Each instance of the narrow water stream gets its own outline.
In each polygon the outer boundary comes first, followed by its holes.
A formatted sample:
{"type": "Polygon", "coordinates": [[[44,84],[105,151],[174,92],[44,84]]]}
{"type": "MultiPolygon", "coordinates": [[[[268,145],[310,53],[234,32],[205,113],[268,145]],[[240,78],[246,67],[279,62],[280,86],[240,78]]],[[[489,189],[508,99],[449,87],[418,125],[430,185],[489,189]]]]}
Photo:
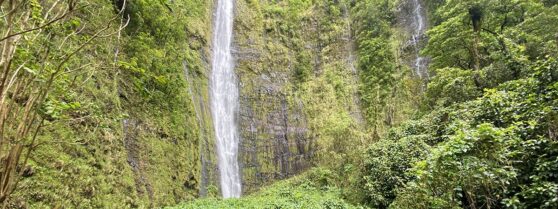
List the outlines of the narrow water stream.
{"type": "Polygon", "coordinates": [[[415,57],[414,64],[415,74],[422,79],[429,79],[429,76],[427,62],[428,62],[427,58],[421,56],[420,53],[422,42],[424,40],[424,36],[427,30],[426,23],[426,18],[420,0],[412,0],[413,11],[412,16],[412,24],[413,32],[411,41],[415,51],[415,57]]]}
{"type": "Polygon", "coordinates": [[[231,48],[233,32],[234,6],[234,0],[218,0],[216,6],[214,27],[212,68],[210,82],[211,109],[215,131],[217,152],[218,156],[218,165],[220,173],[220,181],[221,191],[224,198],[240,197],[241,193],[241,181],[239,172],[238,155],[239,135],[236,120],[239,107],[237,79],[234,70],[234,61],[231,52],[231,48]]]}

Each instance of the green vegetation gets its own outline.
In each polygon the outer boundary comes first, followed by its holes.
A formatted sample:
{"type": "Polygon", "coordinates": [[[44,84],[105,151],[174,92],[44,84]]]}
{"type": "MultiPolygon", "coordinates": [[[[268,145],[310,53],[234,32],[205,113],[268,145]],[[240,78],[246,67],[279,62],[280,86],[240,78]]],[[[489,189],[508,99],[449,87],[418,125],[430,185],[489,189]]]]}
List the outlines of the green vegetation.
{"type": "Polygon", "coordinates": [[[214,146],[208,100],[208,84],[213,0],[50,0],[36,1],[0,0],[0,196],[0,203],[6,208],[141,208],[160,207],[183,208],[462,208],[558,208],[558,0],[423,0],[428,29],[420,55],[428,57],[430,78],[420,79],[413,75],[409,59],[408,9],[409,0],[235,0],[234,52],[240,89],[241,164],[245,198],[220,200],[214,146]]]}
{"type": "Polygon", "coordinates": [[[354,30],[357,47],[358,63],[358,73],[360,78],[359,93],[363,111],[368,125],[371,129],[371,136],[375,140],[386,134],[388,129],[398,125],[407,120],[412,115],[417,113],[421,98],[423,81],[412,76],[412,69],[404,62],[403,49],[410,38],[398,24],[397,10],[404,1],[365,0],[356,2],[352,9],[352,20],[355,26],[354,30]]]}
{"type": "Polygon", "coordinates": [[[362,207],[356,207],[346,202],[341,197],[339,189],[331,185],[333,176],[329,170],[314,169],[294,178],[280,182],[264,188],[258,193],[239,199],[229,199],[225,200],[213,199],[207,199],[199,200],[168,208],[183,209],[210,209],[219,208],[252,209],[272,209],[276,208],[291,209],[299,208],[318,209],[356,209],[362,207]]]}
{"type": "MultiPolygon", "coordinates": [[[[543,21],[558,17],[558,6],[551,2],[515,1],[428,1],[432,26],[428,33],[429,41],[423,53],[432,59],[430,70],[436,74],[428,83],[422,98],[419,111],[415,118],[391,129],[367,150],[357,178],[362,180],[354,182],[362,194],[360,202],[375,208],[558,208],[558,196],[556,137],[558,71],[556,62],[558,46],[553,26],[541,34],[543,21]]],[[[390,9],[383,9],[383,14],[376,18],[380,21],[391,15],[390,9]]],[[[386,35],[376,35],[380,39],[386,35]]],[[[551,20],[545,24],[554,24],[551,20]]],[[[404,81],[395,79],[395,83],[404,81]]],[[[383,100],[379,96],[376,101],[383,100]]]]}
{"type": "Polygon", "coordinates": [[[362,171],[367,179],[373,179],[372,190],[365,186],[372,206],[383,207],[390,205],[394,208],[449,208],[488,205],[493,207],[530,208],[556,208],[556,183],[554,173],[558,172],[556,165],[556,143],[553,126],[556,122],[556,87],[557,83],[556,62],[551,60],[534,63],[532,68],[526,70],[524,78],[507,82],[494,89],[486,90],[484,96],[467,102],[455,104],[430,113],[418,121],[412,121],[393,131],[386,142],[379,141],[368,150],[375,153],[367,158],[376,164],[372,167],[368,166],[362,171]],[[418,149],[429,152],[428,156],[411,149],[421,143],[430,145],[432,149],[418,149]],[[396,178],[397,181],[386,186],[382,178],[396,178]],[[404,144],[413,143],[405,149],[398,149],[399,144],[404,144]],[[405,160],[392,166],[393,161],[401,158],[405,160]],[[383,143],[396,144],[387,147],[383,143]]]}
{"type": "Polygon", "coordinates": [[[14,156],[18,165],[2,164],[2,175],[11,176],[2,180],[1,202],[12,208],[125,208],[169,205],[198,196],[200,177],[199,152],[202,124],[198,122],[188,90],[191,84],[203,89],[206,82],[204,59],[210,24],[210,4],[203,1],[184,0],[165,3],[161,1],[56,1],[0,1],[0,2],[1,17],[14,16],[0,21],[1,38],[8,34],[38,27],[44,28],[28,31],[1,41],[0,47],[15,46],[15,51],[2,51],[2,85],[12,83],[4,91],[0,112],[10,114],[2,119],[2,124],[0,157],[14,156]],[[184,62],[191,76],[190,83],[186,83],[184,62]],[[18,149],[22,157],[15,155],[18,149]],[[120,9],[125,2],[126,9],[120,9]],[[26,111],[33,117],[25,116],[26,111]]]}
{"type": "Polygon", "coordinates": [[[347,1],[322,1],[290,0],[288,1],[237,1],[237,9],[235,39],[238,44],[238,57],[236,69],[241,85],[241,115],[247,119],[241,121],[243,144],[248,151],[241,160],[246,166],[243,173],[245,183],[244,192],[251,193],[275,180],[290,177],[312,166],[325,164],[340,165],[348,162],[350,152],[356,151],[368,137],[364,132],[363,123],[358,102],[358,75],[352,70],[353,64],[349,58],[352,49],[351,24],[347,1]]]}

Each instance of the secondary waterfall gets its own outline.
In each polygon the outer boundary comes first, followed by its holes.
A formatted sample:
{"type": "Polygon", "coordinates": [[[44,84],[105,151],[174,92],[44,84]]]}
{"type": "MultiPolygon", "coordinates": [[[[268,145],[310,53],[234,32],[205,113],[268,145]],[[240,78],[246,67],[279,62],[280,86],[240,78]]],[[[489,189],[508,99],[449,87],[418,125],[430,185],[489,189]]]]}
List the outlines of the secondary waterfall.
{"type": "Polygon", "coordinates": [[[215,15],[213,43],[213,56],[210,83],[211,108],[216,139],[216,144],[218,156],[218,165],[220,173],[220,182],[223,198],[240,197],[241,193],[241,181],[239,172],[238,155],[239,136],[236,121],[237,113],[239,108],[237,80],[234,70],[234,61],[231,52],[231,47],[233,30],[234,6],[233,0],[218,0],[215,15]]]}
{"type": "Polygon", "coordinates": [[[428,79],[429,77],[427,66],[427,62],[428,62],[427,58],[421,56],[420,53],[421,47],[421,43],[425,34],[427,29],[426,24],[426,20],[420,0],[412,0],[413,11],[411,21],[412,19],[412,24],[413,32],[412,36],[411,43],[414,47],[415,53],[414,67],[416,75],[423,79],[428,79]]]}

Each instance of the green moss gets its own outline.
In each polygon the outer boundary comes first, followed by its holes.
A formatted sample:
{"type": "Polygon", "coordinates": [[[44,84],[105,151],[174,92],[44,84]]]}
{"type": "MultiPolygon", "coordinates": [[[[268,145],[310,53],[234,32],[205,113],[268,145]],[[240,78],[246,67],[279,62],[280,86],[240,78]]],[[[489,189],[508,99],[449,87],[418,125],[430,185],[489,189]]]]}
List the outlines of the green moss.
{"type": "MultiPolygon", "coordinates": [[[[126,10],[132,17],[130,24],[119,38],[115,35],[95,40],[92,48],[85,48],[76,58],[71,60],[72,64],[87,63],[80,73],[68,75],[68,82],[55,89],[50,95],[53,101],[79,102],[80,107],[61,112],[60,120],[47,121],[38,138],[39,143],[29,160],[34,172],[32,176],[23,178],[10,202],[12,206],[23,205],[33,208],[129,208],[170,205],[197,197],[201,186],[201,173],[200,152],[202,145],[201,130],[210,130],[210,120],[205,115],[197,116],[195,109],[198,101],[193,101],[189,89],[196,89],[200,98],[207,102],[207,66],[204,59],[207,55],[211,24],[211,2],[188,0],[174,1],[168,5],[174,12],[170,12],[159,0],[131,1],[126,10]],[[187,82],[184,73],[184,62],[191,76],[191,82],[187,82]],[[114,63],[114,51],[119,48],[118,63],[114,63]]],[[[114,15],[113,5],[107,1],[87,1],[88,10],[80,10],[80,14],[91,28],[104,26],[114,15]]],[[[117,25],[113,24],[106,33],[116,34],[117,25]]]]}
{"type": "Polygon", "coordinates": [[[340,159],[346,157],[346,151],[355,149],[335,149],[342,144],[359,145],[364,139],[365,131],[363,121],[359,120],[360,108],[357,93],[359,82],[349,60],[349,54],[352,50],[348,14],[342,14],[345,2],[328,2],[297,0],[289,1],[261,1],[257,4],[252,1],[237,1],[235,24],[235,42],[237,46],[238,56],[236,70],[240,80],[241,105],[244,110],[241,121],[243,145],[248,150],[257,149],[257,153],[247,153],[241,158],[244,164],[243,177],[245,184],[244,191],[250,193],[274,180],[291,176],[313,165],[322,164],[330,164],[328,160],[321,161],[321,156],[332,155],[340,159]],[[288,152],[290,157],[279,160],[282,152],[288,152]],[[288,143],[287,147],[279,148],[282,139],[288,143]],[[281,137],[281,132],[287,132],[281,137]]]}

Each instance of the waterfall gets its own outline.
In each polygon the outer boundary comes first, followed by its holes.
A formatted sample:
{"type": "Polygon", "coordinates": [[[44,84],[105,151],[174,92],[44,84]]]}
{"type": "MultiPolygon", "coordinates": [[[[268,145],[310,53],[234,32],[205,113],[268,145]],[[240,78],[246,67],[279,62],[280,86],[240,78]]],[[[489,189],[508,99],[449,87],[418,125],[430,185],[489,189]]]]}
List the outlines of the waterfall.
{"type": "Polygon", "coordinates": [[[414,64],[415,74],[422,79],[428,79],[429,77],[427,66],[427,58],[420,56],[421,45],[421,41],[422,41],[427,29],[426,24],[426,20],[420,0],[412,0],[413,11],[411,21],[412,19],[412,37],[410,41],[414,48],[415,57],[414,64]]]}
{"type": "Polygon", "coordinates": [[[234,6],[233,0],[218,0],[215,15],[213,43],[213,52],[212,69],[210,81],[210,85],[211,109],[215,131],[217,152],[218,156],[218,165],[220,173],[220,182],[223,198],[240,197],[241,193],[241,181],[239,172],[238,155],[239,136],[236,121],[237,113],[239,108],[237,80],[234,70],[234,61],[231,52],[231,47],[233,30],[234,6]]]}

